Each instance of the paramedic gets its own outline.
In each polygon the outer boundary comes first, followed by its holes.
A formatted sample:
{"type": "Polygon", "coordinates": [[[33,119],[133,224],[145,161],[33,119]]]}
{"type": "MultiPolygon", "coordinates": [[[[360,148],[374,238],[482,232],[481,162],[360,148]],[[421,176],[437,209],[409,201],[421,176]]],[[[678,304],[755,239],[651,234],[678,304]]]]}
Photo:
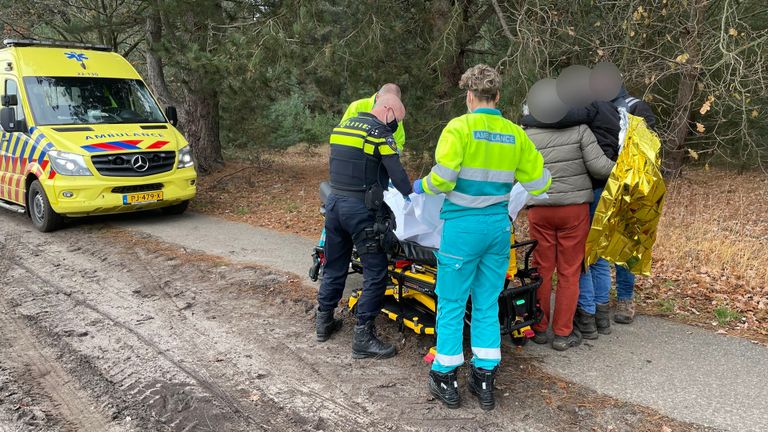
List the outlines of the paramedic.
{"type": "Polygon", "coordinates": [[[365,112],[346,120],[334,129],[330,137],[330,181],[332,191],[325,204],[326,214],[325,226],[326,234],[325,255],[326,261],[323,279],[318,294],[316,328],[318,341],[325,341],[341,327],[341,320],[334,319],[333,313],[343,294],[353,248],[355,246],[362,262],[364,279],[362,293],[356,307],[357,323],[354,329],[353,358],[387,358],[396,354],[395,347],[378,339],[374,327],[374,319],[379,314],[387,282],[388,259],[382,240],[389,228],[385,226],[391,212],[383,201],[383,191],[391,180],[397,190],[406,196],[413,192],[411,183],[400,161],[393,135],[405,114],[405,107],[395,95],[384,95],[379,97],[370,113],[365,112]]]}
{"type": "MultiPolygon", "coordinates": [[[[387,95],[393,95],[401,100],[401,89],[397,84],[391,83],[387,83],[382,86],[377,93],[370,97],[357,100],[352,102],[347,108],[342,118],[341,123],[363,112],[370,112],[379,97],[387,95]]],[[[398,152],[402,153],[405,141],[405,129],[404,124],[400,122],[396,131],[394,132],[393,136],[397,144],[398,152]]]]}
{"type": "Polygon", "coordinates": [[[451,120],[442,131],[435,153],[436,164],[428,175],[414,183],[415,193],[447,194],[440,216],[445,220],[438,257],[437,296],[437,352],[429,376],[428,385],[433,396],[452,408],[460,406],[456,369],[464,363],[462,344],[465,311],[468,297],[472,298],[471,327],[472,356],[468,380],[469,390],[479,398],[481,409],[490,410],[496,406],[493,393],[495,373],[501,358],[498,298],[503,288],[510,255],[510,222],[507,208],[511,189],[516,178],[534,196],[544,193],[552,180],[543,165],[543,158],[521,128],[503,117],[495,107],[499,99],[501,78],[497,71],[486,65],[481,64],[468,69],[461,78],[459,86],[467,91],[466,102],[469,113],[451,120]]]}

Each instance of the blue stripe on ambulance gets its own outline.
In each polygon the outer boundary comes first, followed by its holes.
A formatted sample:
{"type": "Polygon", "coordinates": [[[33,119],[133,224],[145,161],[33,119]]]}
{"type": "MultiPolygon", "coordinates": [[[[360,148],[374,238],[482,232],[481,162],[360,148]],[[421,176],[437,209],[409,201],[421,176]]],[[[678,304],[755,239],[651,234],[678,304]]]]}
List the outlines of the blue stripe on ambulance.
{"type": "Polygon", "coordinates": [[[38,134],[38,135],[33,142],[33,144],[28,156],[28,163],[32,162],[34,155],[42,141],[46,138],[43,134],[38,134]]]}
{"type": "Polygon", "coordinates": [[[49,151],[53,148],[53,144],[48,142],[42,150],[40,154],[37,163],[41,165],[43,161],[47,155],[48,151],[49,151]]]}

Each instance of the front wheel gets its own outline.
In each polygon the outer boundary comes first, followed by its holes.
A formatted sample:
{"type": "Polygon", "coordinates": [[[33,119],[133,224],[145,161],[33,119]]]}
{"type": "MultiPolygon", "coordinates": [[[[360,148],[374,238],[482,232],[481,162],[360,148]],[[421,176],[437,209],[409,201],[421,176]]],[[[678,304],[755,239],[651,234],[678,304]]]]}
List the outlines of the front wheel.
{"type": "Polygon", "coordinates": [[[526,337],[515,337],[513,336],[511,337],[513,345],[520,347],[525,346],[528,342],[528,338],[526,337]]]}
{"type": "Polygon", "coordinates": [[[27,204],[29,213],[33,226],[38,230],[42,232],[51,232],[63,226],[64,218],[53,210],[42,186],[37,179],[31,185],[28,194],[27,204]]]}
{"type": "Polygon", "coordinates": [[[188,209],[190,202],[189,200],[177,204],[166,207],[161,208],[162,213],[166,215],[180,215],[184,213],[188,209]]]}

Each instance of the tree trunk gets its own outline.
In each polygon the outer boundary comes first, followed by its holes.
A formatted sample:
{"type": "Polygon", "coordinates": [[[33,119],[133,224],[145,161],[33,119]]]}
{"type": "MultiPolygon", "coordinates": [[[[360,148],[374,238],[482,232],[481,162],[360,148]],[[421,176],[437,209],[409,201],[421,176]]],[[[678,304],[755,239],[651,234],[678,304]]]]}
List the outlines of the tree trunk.
{"type": "Polygon", "coordinates": [[[223,23],[223,11],[220,0],[209,0],[203,3],[206,8],[195,11],[190,10],[186,14],[186,21],[182,26],[187,30],[190,42],[211,56],[206,59],[209,63],[186,69],[186,77],[182,78],[185,85],[186,95],[184,112],[186,113],[184,128],[195,158],[199,173],[208,174],[222,167],[224,163],[219,131],[220,123],[220,96],[218,90],[218,84],[215,78],[215,61],[211,51],[216,49],[220,41],[217,36],[210,31],[210,23],[223,23]]]}
{"type": "Polygon", "coordinates": [[[666,176],[673,178],[679,176],[682,168],[685,152],[685,144],[690,131],[689,119],[694,92],[698,80],[701,54],[700,49],[699,32],[704,23],[704,17],[707,0],[693,0],[690,5],[690,21],[688,25],[688,36],[684,43],[684,48],[689,56],[684,65],[670,125],[672,139],[665,143],[665,156],[663,160],[663,169],[666,176]]]}
{"type": "MultiPolygon", "coordinates": [[[[467,53],[466,48],[470,46],[477,37],[482,27],[494,13],[493,6],[487,5],[473,13],[471,0],[461,4],[461,20],[453,31],[457,34],[453,51],[446,53],[449,59],[440,67],[439,72],[442,83],[438,91],[437,98],[442,101],[451,100],[456,91],[459,82],[466,69],[465,58],[467,53]]],[[[450,25],[457,25],[450,21],[453,2],[447,1],[435,2],[433,8],[435,19],[434,34],[440,35],[446,32],[450,25]]],[[[439,118],[447,120],[453,116],[453,105],[446,103],[442,103],[438,112],[439,118]]]]}
{"type": "Polygon", "coordinates": [[[224,165],[219,132],[219,108],[220,98],[217,89],[205,85],[203,80],[198,78],[193,81],[193,85],[186,99],[184,128],[186,136],[192,148],[199,174],[209,174],[224,165]]]}
{"type": "Polygon", "coordinates": [[[148,12],[146,23],[146,37],[148,46],[146,51],[147,79],[156,96],[163,106],[176,105],[175,99],[168,88],[165,76],[162,59],[157,52],[162,42],[162,27],[161,18],[155,2],[148,12]]]}

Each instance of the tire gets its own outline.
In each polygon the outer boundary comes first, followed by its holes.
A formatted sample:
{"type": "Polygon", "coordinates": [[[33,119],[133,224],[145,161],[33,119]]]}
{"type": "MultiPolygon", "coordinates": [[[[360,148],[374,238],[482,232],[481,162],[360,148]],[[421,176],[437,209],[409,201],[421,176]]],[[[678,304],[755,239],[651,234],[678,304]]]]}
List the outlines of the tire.
{"type": "Polygon", "coordinates": [[[30,218],[34,227],[41,232],[50,232],[58,229],[64,224],[64,218],[53,210],[42,186],[38,180],[35,180],[30,187],[27,198],[27,206],[30,218]]]}
{"type": "Polygon", "coordinates": [[[177,204],[166,207],[160,209],[163,214],[168,215],[180,215],[184,213],[188,209],[190,202],[189,200],[177,204]]]}
{"type": "Polygon", "coordinates": [[[524,346],[528,343],[528,339],[527,337],[519,338],[513,336],[511,337],[513,345],[516,346],[520,347],[524,346]]]}

